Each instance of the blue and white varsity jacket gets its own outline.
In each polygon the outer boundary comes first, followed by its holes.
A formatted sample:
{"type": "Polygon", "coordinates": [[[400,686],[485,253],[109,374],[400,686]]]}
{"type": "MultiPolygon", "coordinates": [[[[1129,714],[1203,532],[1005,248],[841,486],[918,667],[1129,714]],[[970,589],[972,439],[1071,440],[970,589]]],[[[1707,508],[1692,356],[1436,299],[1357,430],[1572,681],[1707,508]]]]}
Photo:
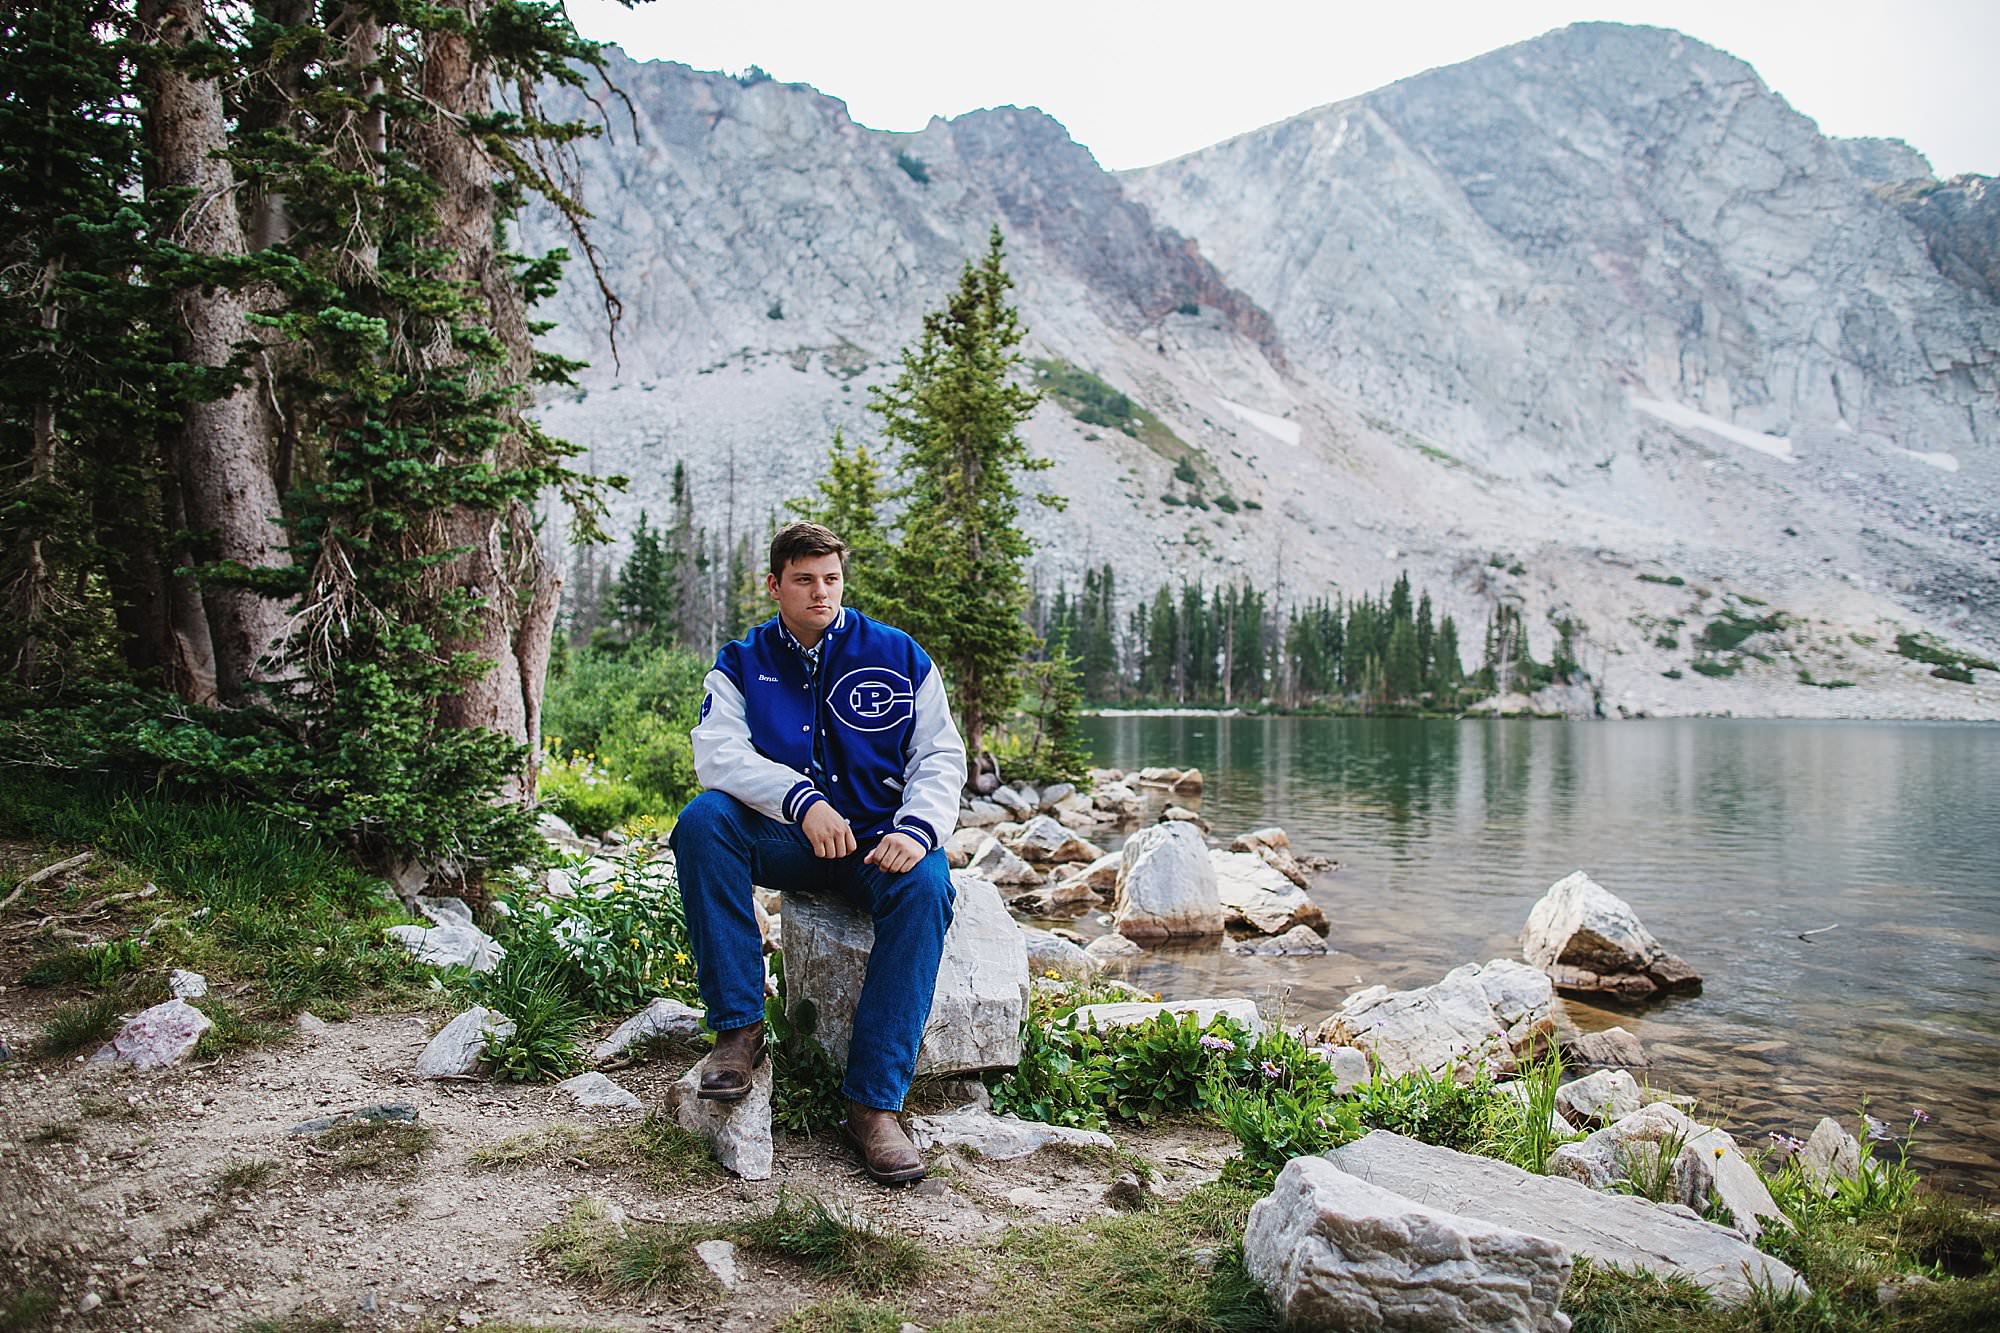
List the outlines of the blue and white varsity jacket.
{"type": "Polygon", "coordinates": [[[817,673],[797,641],[775,616],[722,648],[705,680],[706,693],[692,738],[696,776],[703,786],[725,792],[771,818],[797,823],[815,802],[827,800],[863,841],[900,831],[931,852],[953,832],[966,771],[965,747],[952,719],[939,672],[922,648],[906,633],[844,607],[821,638],[817,673]]]}

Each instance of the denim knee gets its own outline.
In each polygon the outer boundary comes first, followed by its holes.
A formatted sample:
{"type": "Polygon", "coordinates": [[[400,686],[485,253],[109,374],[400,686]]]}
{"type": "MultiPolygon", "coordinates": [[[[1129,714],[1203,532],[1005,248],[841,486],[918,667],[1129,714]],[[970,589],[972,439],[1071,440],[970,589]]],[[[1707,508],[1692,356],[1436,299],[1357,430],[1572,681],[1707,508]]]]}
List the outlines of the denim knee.
{"type": "Polygon", "coordinates": [[[678,853],[682,837],[710,838],[718,836],[738,824],[743,807],[735,798],[717,790],[705,790],[697,795],[682,811],[669,835],[669,843],[678,853]]]}

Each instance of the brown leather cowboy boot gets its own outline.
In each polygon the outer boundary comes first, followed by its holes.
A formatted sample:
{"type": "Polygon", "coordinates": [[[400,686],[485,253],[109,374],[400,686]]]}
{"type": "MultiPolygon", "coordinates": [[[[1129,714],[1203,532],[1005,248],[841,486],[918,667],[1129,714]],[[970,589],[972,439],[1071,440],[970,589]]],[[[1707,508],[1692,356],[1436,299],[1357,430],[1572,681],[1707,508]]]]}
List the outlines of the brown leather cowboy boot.
{"type": "Polygon", "coordinates": [[[882,1184],[909,1183],[920,1179],[927,1173],[923,1160],[895,1112],[867,1107],[844,1097],[848,1115],[841,1127],[844,1138],[857,1150],[868,1176],[882,1184]]]}
{"type": "Polygon", "coordinates": [[[702,1099],[728,1102],[740,1100],[750,1092],[752,1071],[765,1057],[764,1023],[760,1020],[749,1025],[717,1034],[714,1048],[705,1061],[697,1095],[702,1099]]]}

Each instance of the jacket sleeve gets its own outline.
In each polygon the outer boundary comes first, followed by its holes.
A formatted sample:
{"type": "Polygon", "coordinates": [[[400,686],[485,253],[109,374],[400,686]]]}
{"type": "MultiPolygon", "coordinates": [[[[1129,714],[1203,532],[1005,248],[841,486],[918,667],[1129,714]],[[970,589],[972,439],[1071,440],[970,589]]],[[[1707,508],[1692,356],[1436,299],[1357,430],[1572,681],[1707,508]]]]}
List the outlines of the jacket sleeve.
{"type": "Polygon", "coordinates": [[[964,744],[952,718],[942,683],[942,673],[933,665],[914,695],[914,720],[904,778],[904,790],[894,829],[915,839],[928,851],[941,847],[954,830],[967,770],[964,744]]]}
{"type": "Polygon", "coordinates": [[[814,802],[827,799],[805,775],[758,752],[753,745],[742,693],[726,673],[718,669],[708,672],[700,718],[691,735],[696,777],[704,787],[726,793],[770,818],[797,822],[814,802]]]}

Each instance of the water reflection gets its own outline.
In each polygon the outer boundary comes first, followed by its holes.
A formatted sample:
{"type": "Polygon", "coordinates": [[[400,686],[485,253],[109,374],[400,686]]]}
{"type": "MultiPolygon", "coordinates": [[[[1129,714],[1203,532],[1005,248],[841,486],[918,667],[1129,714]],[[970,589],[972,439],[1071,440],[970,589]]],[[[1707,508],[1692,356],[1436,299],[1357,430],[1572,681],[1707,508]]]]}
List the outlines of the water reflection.
{"type": "Polygon", "coordinates": [[[1722,1101],[1756,1139],[1772,1128],[1802,1135],[1822,1112],[1849,1113],[1864,1095],[1885,1119],[1922,1104],[1937,1118],[1917,1156],[1946,1180],[2000,1190],[2000,1019],[1991,1000],[2000,984],[2000,728],[1968,725],[1687,721],[1605,724],[1207,718],[1094,718],[1087,726],[1101,762],[1129,768],[1153,764],[1202,767],[1209,780],[1200,807],[1220,836],[1277,823],[1298,848],[1342,863],[1314,892],[1333,924],[1329,960],[1234,959],[1212,950],[1150,957],[1134,975],[1146,987],[1243,992],[1317,1019],[1359,984],[1422,985],[1463,961],[1513,955],[1528,909],[1552,881],[1580,867],[1631,903],[1657,935],[1706,975],[1704,995],[1628,1014],[1571,1008],[1585,1028],[1623,1022],[1660,1056],[1659,1079],[1722,1101]]]}

